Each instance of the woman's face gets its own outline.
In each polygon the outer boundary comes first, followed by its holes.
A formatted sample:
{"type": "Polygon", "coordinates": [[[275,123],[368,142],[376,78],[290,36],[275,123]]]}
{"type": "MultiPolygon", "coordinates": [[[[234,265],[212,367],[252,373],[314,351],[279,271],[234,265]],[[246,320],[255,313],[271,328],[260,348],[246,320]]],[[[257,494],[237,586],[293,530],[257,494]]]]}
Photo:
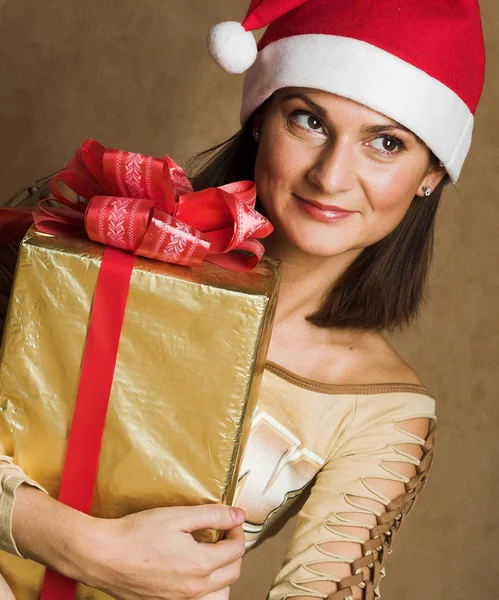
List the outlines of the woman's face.
{"type": "Polygon", "coordinates": [[[416,194],[423,196],[422,186],[434,188],[444,175],[443,169],[430,169],[429,150],[417,137],[394,121],[358,103],[330,93],[302,88],[285,88],[276,93],[262,115],[255,118],[255,128],[260,131],[259,148],[255,168],[255,178],[260,199],[279,236],[303,252],[317,256],[332,256],[350,252],[355,253],[387,236],[400,223],[416,194]]]}

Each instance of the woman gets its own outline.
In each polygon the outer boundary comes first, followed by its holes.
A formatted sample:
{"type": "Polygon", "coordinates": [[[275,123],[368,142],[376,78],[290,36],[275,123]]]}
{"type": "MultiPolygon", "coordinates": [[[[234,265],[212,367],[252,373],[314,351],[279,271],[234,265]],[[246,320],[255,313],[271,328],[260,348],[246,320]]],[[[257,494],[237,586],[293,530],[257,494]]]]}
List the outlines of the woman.
{"type": "Polygon", "coordinates": [[[224,24],[213,31],[210,42],[213,56],[227,70],[240,71],[250,66],[256,55],[247,31],[270,24],[245,84],[241,132],[213,152],[200,156],[205,162],[193,180],[198,188],[254,177],[262,209],[276,227],[266,244],[268,254],[282,260],[283,279],[265,379],[239,481],[236,502],[246,514],[223,507],[166,508],[106,521],[80,514],[47,497],[7,459],[3,460],[1,505],[3,548],[34,559],[124,600],[199,598],[226,599],[229,585],[237,579],[245,538],[247,548],[263,540],[298,495],[304,502],[288,555],[270,593],[270,600],[290,598],[379,599],[378,585],[392,540],[423,486],[432,459],[435,427],[434,401],[414,371],[390,348],[382,333],[410,324],[421,305],[431,256],[434,220],[442,189],[449,179],[456,181],[470,144],[473,116],[482,89],[484,59],[479,10],[475,0],[460,0],[450,3],[380,0],[274,0],[254,0],[243,25],[224,24]],[[196,544],[188,533],[205,526],[229,530],[227,539],[209,547],[196,544]],[[465,37],[467,45],[454,43],[465,37]]]}

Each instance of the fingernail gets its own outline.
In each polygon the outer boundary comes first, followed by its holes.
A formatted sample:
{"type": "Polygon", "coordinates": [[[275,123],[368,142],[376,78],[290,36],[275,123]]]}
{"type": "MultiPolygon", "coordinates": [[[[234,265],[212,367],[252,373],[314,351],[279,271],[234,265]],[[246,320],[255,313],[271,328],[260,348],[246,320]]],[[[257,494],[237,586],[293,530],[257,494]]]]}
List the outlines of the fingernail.
{"type": "Polygon", "coordinates": [[[244,514],[242,510],[238,508],[232,507],[231,509],[232,515],[235,521],[240,521],[244,518],[244,514]]]}

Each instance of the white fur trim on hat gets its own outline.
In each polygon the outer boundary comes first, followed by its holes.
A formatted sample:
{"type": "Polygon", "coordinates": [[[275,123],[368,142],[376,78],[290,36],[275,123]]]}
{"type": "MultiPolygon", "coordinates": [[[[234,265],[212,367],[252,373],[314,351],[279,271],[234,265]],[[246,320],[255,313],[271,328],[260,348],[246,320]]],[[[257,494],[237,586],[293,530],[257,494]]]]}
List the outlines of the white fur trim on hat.
{"type": "Polygon", "coordinates": [[[245,30],[241,23],[233,21],[221,23],[212,28],[208,37],[208,48],[211,55],[214,60],[221,68],[230,73],[236,74],[242,73],[251,67],[255,61],[257,56],[257,45],[254,37],[252,33],[245,30]]]}
{"type": "Polygon", "coordinates": [[[258,55],[256,62],[246,75],[241,113],[241,120],[243,124],[257,108],[276,91],[285,87],[305,87],[330,92],[356,101],[400,123],[421,138],[445,166],[452,180],[456,182],[470,147],[474,118],[469,108],[450,88],[421,70],[393,55],[368,43],[344,37],[319,34],[309,34],[281,39],[264,48],[258,55]]]}

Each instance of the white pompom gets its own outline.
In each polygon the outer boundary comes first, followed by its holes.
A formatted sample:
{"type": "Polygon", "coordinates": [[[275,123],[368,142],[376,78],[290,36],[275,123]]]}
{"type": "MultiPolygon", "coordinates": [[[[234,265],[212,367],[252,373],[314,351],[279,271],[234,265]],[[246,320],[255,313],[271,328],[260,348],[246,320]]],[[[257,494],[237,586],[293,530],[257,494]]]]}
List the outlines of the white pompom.
{"type": "Polygon", "coordinates": [[[241,24],[235,21],[219,23],[211,31],[208,38],[208,48],[211,55],[215,62],[223,69],[228,72],[233,74],[242,73],[251,67],[255,61],[258,53],[256,41],[252,33],[245,30],[241,24]]]}

